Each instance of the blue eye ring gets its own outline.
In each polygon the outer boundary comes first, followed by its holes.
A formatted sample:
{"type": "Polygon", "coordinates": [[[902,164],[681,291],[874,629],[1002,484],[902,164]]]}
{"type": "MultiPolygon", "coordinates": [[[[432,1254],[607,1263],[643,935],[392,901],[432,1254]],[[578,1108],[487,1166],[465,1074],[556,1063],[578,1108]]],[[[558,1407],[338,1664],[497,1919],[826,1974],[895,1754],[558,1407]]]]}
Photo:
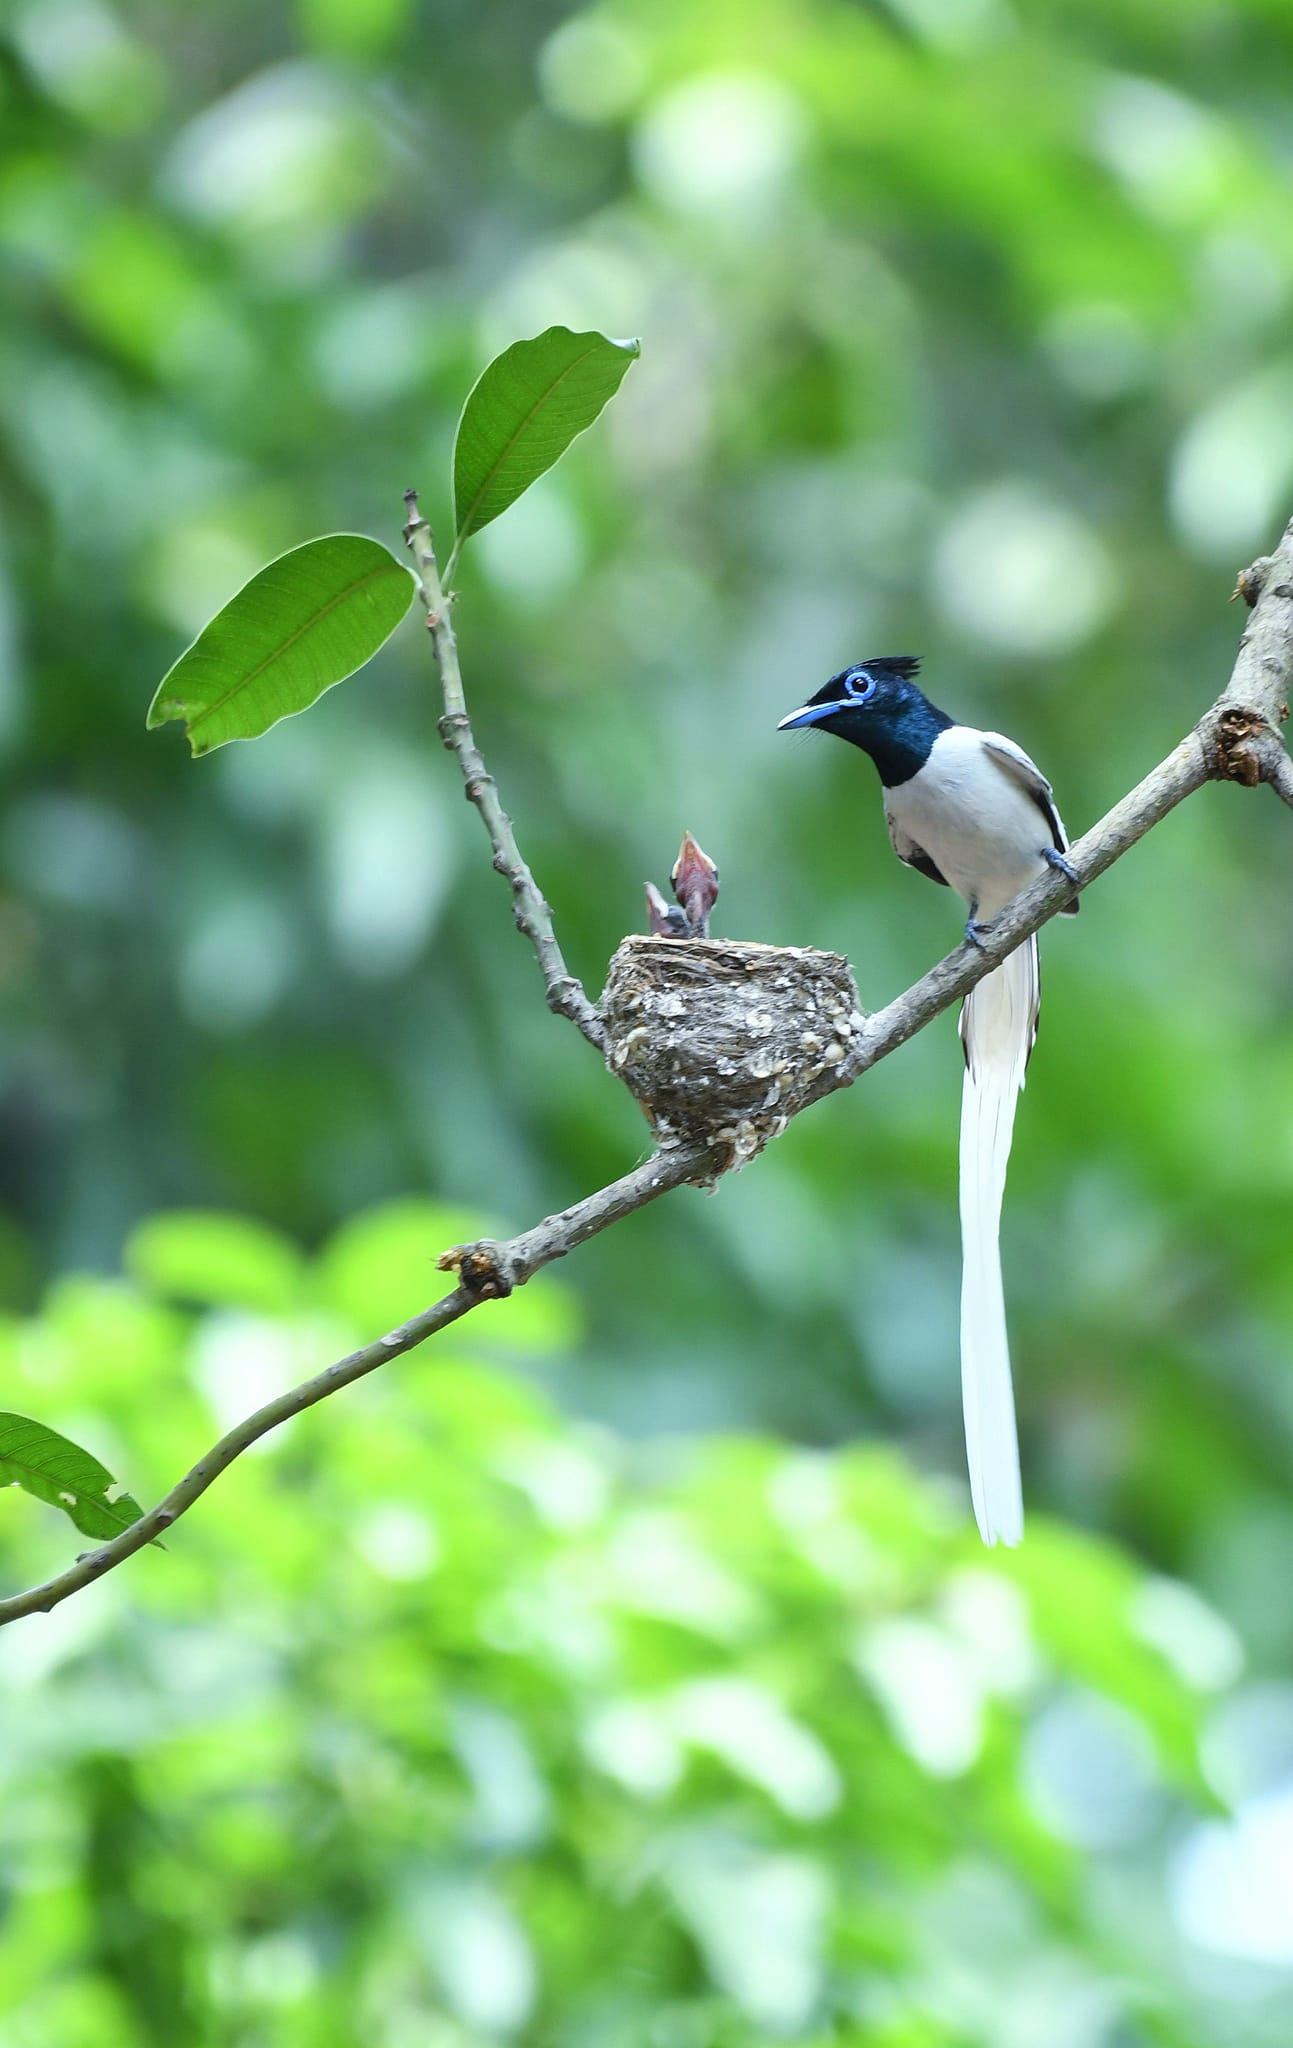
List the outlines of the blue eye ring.
{"type": "Polygon", "coordinates": [[[876,693],[876,680],[864,668],[847,673],[844,684],[847,700],[853,704],[864,704],[876,693]]]}

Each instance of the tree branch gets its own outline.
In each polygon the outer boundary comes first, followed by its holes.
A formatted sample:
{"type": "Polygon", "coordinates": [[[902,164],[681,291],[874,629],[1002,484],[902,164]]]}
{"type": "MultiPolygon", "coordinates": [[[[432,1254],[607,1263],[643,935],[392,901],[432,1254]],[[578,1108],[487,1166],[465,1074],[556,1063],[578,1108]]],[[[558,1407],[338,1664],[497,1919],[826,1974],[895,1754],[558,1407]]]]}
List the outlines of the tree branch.
{"type": "MultiPolygon", "coordinates": [[[[1253,608],[1226,689],[1172,753],[1069,849],[1079,891],[1086,888],[1182,801],[1209,780],[1234,780],[1251,787],[1265,781],[1293,808],[1293,767],[1278,730],[1288,713],[1287,694],[1293,685],[1293,519],[1274,553],[1241,572],[1235,592],[1253,608]]],[[[827,1079],[823,1093],[851,1083],[972,987],[1070,900],[1076,886],[1058,871],[1049,871],[1018,894],[993,922],[980,947],[961,945],[883,1009],[868,1017],[854,1051],[827,1079]]]]}
{"type": "MultiPolygon", "coordinates": [[[[249,1445],[301,1412],[423,1342],[490,1299],[500,1298],[589,1238],[677,1187],[713,1180],[731,1161],[727,1146],[697,1142],[670,1144],[603,1189],[502,1244],[489,1240],[445,1252],[439,1266],[459,1274],[453,1291],[406,1323],[262,1407],[224,1436],[158,1505],[114,1540],[81,1556],[71,1568],[36,1587],[0,1602],[0,1625],[51,1608],[113,1569],[169,1528],[249,1445]]],[[[1293,767],[1278,735],[1293,677],[1293,526],[1291,521],[1274,553],[1241,574],[1237,591],[1253,609],[1226,689],[1177,748],[1070,849],[1079,889],[1084,889],[1190,794],[1211,779],[1270,784],[1285,802],[1293,805],[1293,767]]],[[[463,769],[469,798],[483,811],[498,865],[512,883],[518,924],[536,946],[552,1007],[571,1017],[600,1050],[605,1045],[600,1018],[575,978],[565,972],[547,908],[520,856],[472,736],[462,695],[456,649],[426,527],[410,492],[408,541],[418,562],[448,708],[441,726],[463,769]]],[[[1068,900],[1076,885],[1060,873],[1049,872],[1020,893],[993,923],[979,948],[962,945],[866,1022],[855,1051],[824,1074],[812,1100],[849,1085],[966,993],[1068,900]]]]}
{"type": "Polygon", "coordinates": [[[438,727],[445,746],[455,753],[464,779],[466,797],[481,812],[493,849],[493,865],[507,879],[512,892],[515,922],[534,948],[543,977],[548,1005],[553,1011],[567,1017],[598,1050],[605,1054],[606,1038],[600,1017],[577,977],[568,970],[555,935],[551,911],[517,845],[511,820],[500,804],[495,783],[475,741],[466,705],[450,612],[451,600],[442,589],[429,525],[420,513],[416,491],[404,492],[408,516],[403,535],[414,558],[442,688],[444,708],[438,727]]]}
{"type": "Polygon", "coordinates": [[[1021,943],[1058,912],[1062,906],[1104,872],[1180,802],[1210,779],[1213,773],[1202,733],[1206,720],[1068,851],[1078,878],[1076,885],[1059,871],[1051,870],[1018,894],[994,921],[977,948],[964,942],[891,1003],[867,1018],[856,1049],[839,1074],[836,1085],[847,1085],[930,1022],[933,1017],[959,999],[1021,943]]]}
{"type": "Polygon", "coordinates": [[[1251,743],[1253,755],[1259,767],[1261,778],[1270,786],[1286,805],[1293,807],[1293,765],[1282,741],[1270,730],[1254,737],[1251,743]]]}
{"type": "Polygon", "coordinates": [[[1293,664],[1293,619],[1282,607],[1293,600],[1293,520],[1289,522],[1273,554],[1259,558],[1239,575],[1232,598],[1242,597],[1254,615],[1242,635],[1230,683],[1223,695],[1226,700],[1242,701],[1245,696],[1254,696],[1263,716],[1277,723],[1287,714],[1284,699],[1289,679],[1289,664],[1293,664]]]}

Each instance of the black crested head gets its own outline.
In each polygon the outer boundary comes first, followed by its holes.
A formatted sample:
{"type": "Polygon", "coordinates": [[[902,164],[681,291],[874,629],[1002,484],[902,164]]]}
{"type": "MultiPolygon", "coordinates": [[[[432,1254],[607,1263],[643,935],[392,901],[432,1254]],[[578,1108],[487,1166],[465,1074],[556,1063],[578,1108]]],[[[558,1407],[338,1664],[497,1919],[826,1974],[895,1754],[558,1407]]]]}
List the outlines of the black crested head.
{"type": "Polygon", "coordinates": [[[828,680],[802,707],[781,721],[778,730],[818,727],[849,741],[872,756],[884,785],[890,788],[910,779],[923,766],[938,735],[955,722],[930,703],[914,680],[921,664],[917,655],[876,656],[854,663],[828,680]]]}
{"type": "Polygon", "coordinates": [[[916,655],[873,656],[862,663],[852,665],[853,669],[862,668],[873,674],[883,673],[897,680],[912,680],[920,672],[923,658],[916,655]]]}

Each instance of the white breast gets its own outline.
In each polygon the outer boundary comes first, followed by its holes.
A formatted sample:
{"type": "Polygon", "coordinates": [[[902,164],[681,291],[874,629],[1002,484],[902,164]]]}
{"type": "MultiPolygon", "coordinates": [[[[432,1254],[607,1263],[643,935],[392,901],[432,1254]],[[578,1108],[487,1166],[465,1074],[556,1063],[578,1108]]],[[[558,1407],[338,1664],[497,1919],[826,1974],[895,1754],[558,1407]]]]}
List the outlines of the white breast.
{"type": "Polygon", "coordinates": [[[957,725],[939,734],[924,766],[909,781],[885,792],[885,808],[892,825],[926,852],[950,885],[985,919],[994,915],[1023,885],[1045,870],[1044,848],[1052,841],[1047,821],[1037,804],[985,748],[977,729],[957,725]]]}

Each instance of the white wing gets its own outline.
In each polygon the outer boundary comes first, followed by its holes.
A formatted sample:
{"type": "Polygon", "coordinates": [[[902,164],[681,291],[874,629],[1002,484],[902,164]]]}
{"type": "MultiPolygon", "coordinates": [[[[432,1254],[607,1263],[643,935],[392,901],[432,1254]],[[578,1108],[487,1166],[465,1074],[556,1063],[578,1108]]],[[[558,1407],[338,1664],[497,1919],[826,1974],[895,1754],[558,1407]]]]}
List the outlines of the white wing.
{"type": "Polygon", "coordinates": [[[1050,826],[1056,848],[1061,852],[1068,851],[1068,837],[1056,806],[1051,784],[1021,747],[1001,733],[986,731],[980,735],[985,750],[994,757],[1008,775],[1033,798],[1050,826]]]}

